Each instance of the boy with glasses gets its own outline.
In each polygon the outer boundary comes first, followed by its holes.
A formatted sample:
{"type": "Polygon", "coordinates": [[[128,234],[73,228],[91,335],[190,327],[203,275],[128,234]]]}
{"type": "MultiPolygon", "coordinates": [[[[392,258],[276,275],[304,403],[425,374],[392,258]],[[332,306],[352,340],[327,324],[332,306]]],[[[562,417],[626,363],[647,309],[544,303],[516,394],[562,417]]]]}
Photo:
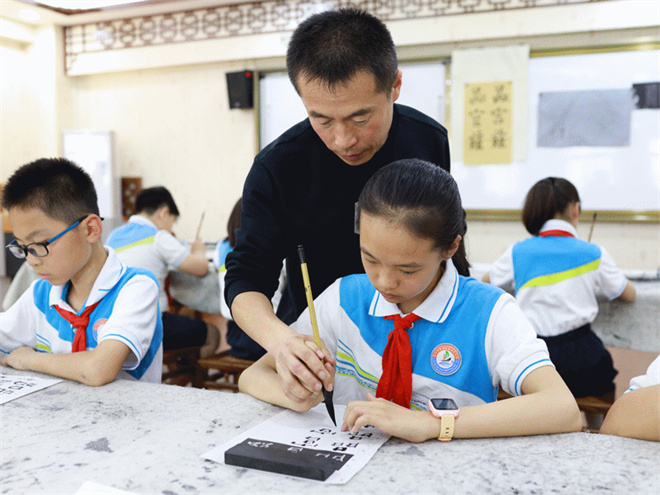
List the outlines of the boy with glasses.
{"type": "Polygon", "coordinates": [[[0,348],[1,364],[17,369],[41,372],[95,386],[106,384],[118,377],[160,383],[162,370],[162,325],[158,308],[158,283],[149,271],[124,267],[111,249],[104,247],[101,240],[102,228],[94,186],[88,174],[67,159],[52,158],[36,160],[19,168],[8,180],[3,190],[2,207],[6,208],[16,239],[6,246],[15,257],[24,258],[40,277],[7,312],[0,313],[0,348]]]}

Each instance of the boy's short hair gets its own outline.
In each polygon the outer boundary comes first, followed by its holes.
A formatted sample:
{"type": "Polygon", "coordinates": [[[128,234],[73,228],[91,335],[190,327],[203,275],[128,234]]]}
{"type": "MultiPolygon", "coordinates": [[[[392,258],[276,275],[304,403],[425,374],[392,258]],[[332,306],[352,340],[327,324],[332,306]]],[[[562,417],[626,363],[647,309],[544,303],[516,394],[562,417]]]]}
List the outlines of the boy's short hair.
{"type": "Polygon", "coordinates": [[[377,92],[390,92],[394,83],[398,67],[395,46],[390,33],[385,24],[376,17],[364,11],[353,8],[343,8],[324,12],[311,16],[300,24],[294,32],[288,46],[286,62],[289,78],[299,94],[297,84],[300,76],[309,81],[318,80],[326,84],[331,88],[347,82],[358,72],[365,71],[374,75],[377,92]]]}
{"type": "Polygon", "coordinates": [[[153,187],[142,189],[138,194],[136,198],[136,213],[144,213],[151,215],[163,206],[167,206],[171,214],[177,217],[179,216],[179,211],[169,190],[162,186],[153,187]]]}
{"type": "Polygon", "coordinates": [[[99,215],[99,211],[97,194],[92,180],[88,173],[70,160],[63,158],[43,158],[23,165],[12,174],[5,184],[2,195],[2,207],[8,210],[15,209],[38,208],[51,218],[67,223],[71,223],[83,216],[89,214],[99,215]]]}

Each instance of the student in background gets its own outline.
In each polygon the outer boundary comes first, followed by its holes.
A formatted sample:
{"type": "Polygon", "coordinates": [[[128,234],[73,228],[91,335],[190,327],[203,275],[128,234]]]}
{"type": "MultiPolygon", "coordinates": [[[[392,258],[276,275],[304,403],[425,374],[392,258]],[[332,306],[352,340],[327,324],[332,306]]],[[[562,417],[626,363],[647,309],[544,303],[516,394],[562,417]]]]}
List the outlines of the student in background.
{"type": "MultiPolygon", "coordinates": [[[[334,403],[347,405],[342,429],[355,432],[368,423],[389,434],[416,442],[434,438],[451,440],[451,432],[441,431],[442,420],[429,412],[429,399],[453,399],[460,410],[453,410],[455,438],[527,435],[580,430],[580,417],[576,402],[550,362],[545,344],[537,336],[511,295],[469,277],[463,239],[467,228],[457,185],[446,171],[418,159],[399,160],[375,173],[362,190],[358,205],[361,259],[366,273],[340,278],[317,298],[315,306],[320,334],[325,346],[323,352],[310,340],[308,347],[326,358],[327,373],[334,371],[334,403]],[[516,398],[496,402],[499,385],[516,398]]],[[[321,392],[311,393],[302,401],[292,401],[278,386],[276,360],[268,353],[239,377],[239,389],[268,402],[300,411],[306,410],[323,400],[321,392]]],[[[305,335],[313,334],[307,309],[292,327],[305,335]]]]}
{"type": "Polygon", "coordinates": [[[522,213],[523,224],[533,237],[514,244],[495,262],[490,273],[484,276],[484,280],[505,289],[514,289],[518,302],[537,333],[547,344],[553,363],[575,397],[604,396],[613,399],[615,385],[613,380],[616,375],[611,356],[591,327],[598,311],[597,295],[629,302],[635,301],[636,293],[635,288],[615,265],[614,261],[604,248],[577,238],[577,229],[581,207],[577,190],[567,179],[550,177],[537,182],[527,194],[522,213]]]}
{"type": "Polygon", "coordinates": [[[104,248],[101,241],[102,227],[94,186],[88,174],[67,159],[53,158],[36,160],[19,168],[8,180],[3,191],[2,206],[7,209],[15,238],[7,247],[14,256],[24,259],[40,276],[6,312],[0,314],[0,351],[3,365],[17,369],[41,372],[95,386],[106,384],[118,377],[160,383],[162,370],[162,328],[158,305],[158,285],[154,276],[145,270],[125,267],[112,250],[104,248]]]}
{"type": "MultiPolygon", "coordinates": [[[[233,249],[236,244],[236,232],[240,228],[241,208],[241,199],[239,198],[233,208],[227,223],[227,237],[218,244],[214,258],[214,263],[217,268],[219,278],[221,314],[228,320],[227,327],[227,342],[231,347],[228,352],[235,357],[255,361],[265,354],[265,350],[256,342],[252,339],[233,321],[231,313],[224,299],[225,277],[227,272],[225,262],[227,256],[233,249]]],[[[271,301],[273,305],[273,310],[277,311],[286,279],[284,269],[280,273],[279,285],[271,301]]]]}
{"type": "Polygon", "coordinates": [[[308,390],[319,390],[329,380],[322,363],[308,348],[304,338],[287,326],[304,310],[306,302],[296,246],[304,245],[311,276],[312,293],[317,296],[339,277],[363,271],[359,255],[358,237],[353,230],[355,204],[366,181],[375,171],[398,159],[414,157],[430,161],[447,170],[450,166],[447,130],[429,117],[411,108],[396,104],[402,85],[402,72],[398,69],[396,51],[391,35],[383,22],[367,12],[347,8],[322,12],[306,19],[294,31],[287,52],[287,72],[310,117],[284,133],[256,156],[244,186],[242,222],[235,249],[228,255],[225,297],[237,324],[278,360],[283,387],[290,396],[305,397],[308,390]],[[276,291],[283,259],[286,263],[288,282],[276,315],[270,301],[276,291]]]}
{"type": "Polygon", "coordinates": [[[630,382],[630,387],[610,408],[600,429],[600,433],[647,440],[660,441],[660,355],[649,366],[646,374],[633,378],[630,382]]]}
{"type": "Polygon", "coordinates": [[[173,226],[179,215],[179,211],[170,192],[164,187],[159,186],[141,190],[136,197],[136,211],[124,225],[113,230],[107,240],[107,245],[113,248],[122,262],[129,266],[141,267],[151,271],[157,278],[160,290],[159,301],[162,312],[163,328],[163,346],[165,351],[193,347],[200,347],[200,357],[207,357],[215,353],[220,340],[220,333],[217,327],[201,320],[167,312],[168,298],[165,289],[165,282],[170,270],[177,270],[201,277],[207,274],[209,268],[204,244],[200,238],[195,239],[190,248],[175,238],[171,231],[173,226]]]}

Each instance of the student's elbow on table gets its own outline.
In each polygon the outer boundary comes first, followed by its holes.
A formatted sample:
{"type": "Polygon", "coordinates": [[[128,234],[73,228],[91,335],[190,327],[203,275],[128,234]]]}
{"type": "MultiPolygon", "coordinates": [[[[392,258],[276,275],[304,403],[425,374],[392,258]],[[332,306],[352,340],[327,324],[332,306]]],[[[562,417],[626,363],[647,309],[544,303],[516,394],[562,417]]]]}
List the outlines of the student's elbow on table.
{"type": "Polygon", "coordinates": [[[81,383],[93,387],[97,387],[105,385],[115,380],[120,370],[116,370],[111,366],[99,359],[91,359],[81,368],[81,383]]]}
{"type": "Polygon", "coordinates": [[[548,418],[549,431],[544,433],[556,433],[582,431],[582,418],[576,400],[554,367],[544,366],[531,372],[523,383],[523,394],[537,395],[539,401],[535,404],[548,418]]]}
{"type": "Polygon", "coordinates": [[[582,430],[582,417],[575,398],[566,385],[562,384],[563,388],[556,396],[557,411],[561,411],[562,418],[560,423],[562,428],[557,432],[577,432],[582,430]]]}
{"type": "Polygon", "coordinates": [[[579,408],[575,399],[570,393],[566,400],[566,404],[565,408],[566,414],[565,425],[566,423],[566,428],[565,432],[578,432],[582,430],[582,417],[579,408]]]}
{"type": "Polygon", "coordinates": [[[110,339],[102,342],[94,349],[85,353],[85,358],[80,367],[81,382],[89,386],[98,387],[114,381],[121,370],[123,364],[129,356],[131,352],[128,346],[120,341],[110,339]]]}
{"type": "Polygon", "coordinates": [[[240,374],[238,380],[238,384],[237,382],[239,392],[251,395],[250,390],[252,369],[252,365],[246,369],[240,374]]]}
{"type": "Polygon", "coordinates": [[[250,395],[256,398],[263,399],[265,389],[269,386],[270,380],[265,368],[263,367],[262,358],[250,366],[241,373],[238,380],[238,388],[240,392],[250,395]]]}

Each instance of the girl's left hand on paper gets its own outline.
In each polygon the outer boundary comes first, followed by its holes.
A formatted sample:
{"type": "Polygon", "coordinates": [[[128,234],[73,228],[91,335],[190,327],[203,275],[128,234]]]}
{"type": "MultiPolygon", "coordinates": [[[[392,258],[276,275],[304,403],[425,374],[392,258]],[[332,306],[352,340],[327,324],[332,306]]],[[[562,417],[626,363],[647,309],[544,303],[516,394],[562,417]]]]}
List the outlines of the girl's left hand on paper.
{"type": "Polygon", "coordinates": [[[362,426],[371,425],[388,434],[413,442],[420,442],[439,436],[439,420],[427,411],[413,411],[381,398],[376,398],[373,394],[368,393],[365,401],[351,401],[347,406],[344,417],[344,422],[341,429],[345,431],[357,432],[362,426]]]}
{"type": "Polygon", "coordinates": [[[29,363],[31,358],[36,352],[35,350],[29,347],[21,347],[16,349],[2,359],[2,365],[7,366],[19,370],[31,370],[29,363]]]}

